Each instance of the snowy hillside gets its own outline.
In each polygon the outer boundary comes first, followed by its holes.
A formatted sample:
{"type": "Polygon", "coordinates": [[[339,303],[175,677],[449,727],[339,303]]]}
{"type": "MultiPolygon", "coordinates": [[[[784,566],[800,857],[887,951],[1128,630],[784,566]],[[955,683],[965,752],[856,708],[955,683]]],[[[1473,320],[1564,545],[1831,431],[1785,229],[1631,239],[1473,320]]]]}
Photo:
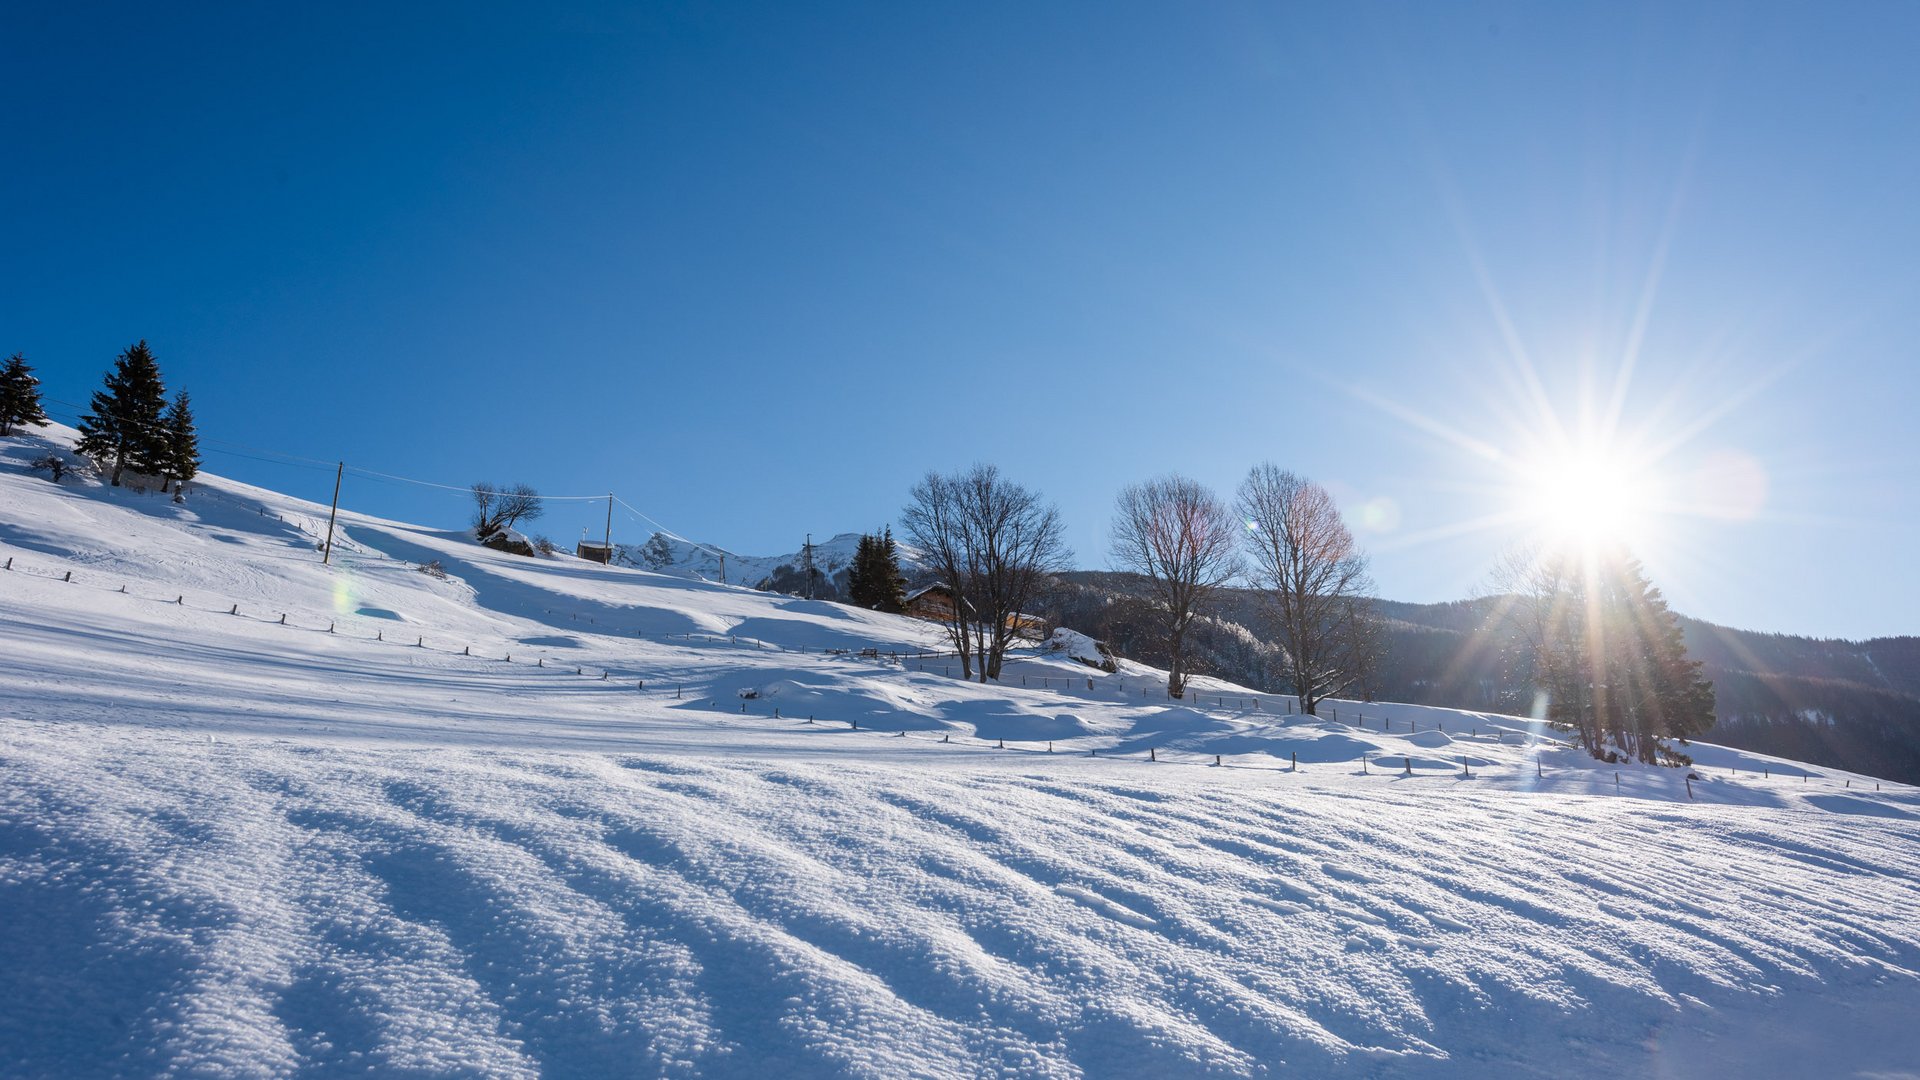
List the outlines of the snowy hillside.
{"type": "Polygon", "coordinates": [[[326,508],[209,476],[184,505],[71,476],[58,487],[25,468],[46,440],[0,442],[0,685],[0,1075],[975,1076],[1900,1076],[1920,1060],[1920,791],[1715,747],[1695,746],[1699,774],[1592,763],[1523,718],[1337,701],[1321,719],[1289,716],[1289,702],[1203,680],[1200,700],[1169,704],[1160,673],[1124,661],[1113,674],[1040,649],[1011,661],[1000,687],[960,683],[929,624],[658,573],[488,551],[454,534],[344,513],[332,567],[317,559],[326,508]]]}

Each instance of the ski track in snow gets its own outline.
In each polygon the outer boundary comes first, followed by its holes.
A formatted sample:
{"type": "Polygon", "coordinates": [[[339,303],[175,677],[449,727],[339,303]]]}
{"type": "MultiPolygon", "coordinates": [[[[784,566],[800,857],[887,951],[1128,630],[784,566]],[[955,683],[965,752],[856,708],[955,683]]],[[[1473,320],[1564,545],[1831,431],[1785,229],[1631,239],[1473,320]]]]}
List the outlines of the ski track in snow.
{"type": "Polygon", "coordinates": [[[26,476],[31,440],[0,449],[0,552],[21,564],[0,586],[0,1076],[736,1076],[1896,1076],[1920,1061],[1920,799],[1912,789],[1706,746],[1694,802],[1675,773],[1579,761],[1528,721],[1407,706],[1336,703],[1351,724],[1253,711],[1251,691],[1206,682],[1232,705],[1168,704],[1136,664],[1110,677],[1046,655],[1010,664],[1029,687],[978,687],[925,670],[820,649],[926,647],[924,624],[656,575],[486,553],[456,536],[345,514],[338,568],[313,560],[314,506],[211,477],[186,505],[26,476]],[[442,560],[445,582],[412,566],[442,560]]]}

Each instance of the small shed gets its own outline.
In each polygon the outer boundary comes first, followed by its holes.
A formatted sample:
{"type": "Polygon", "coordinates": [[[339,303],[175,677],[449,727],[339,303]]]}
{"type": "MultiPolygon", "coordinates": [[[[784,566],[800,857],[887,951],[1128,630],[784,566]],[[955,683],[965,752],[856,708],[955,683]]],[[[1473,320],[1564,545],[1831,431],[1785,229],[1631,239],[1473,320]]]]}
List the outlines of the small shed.
{"type": "Polygon", "coordinates": [[[581,559],[610,565],[611,557],[611,546],[601,542],[594,542],[583,539],[577,544],[576,555],[581,559]]]}

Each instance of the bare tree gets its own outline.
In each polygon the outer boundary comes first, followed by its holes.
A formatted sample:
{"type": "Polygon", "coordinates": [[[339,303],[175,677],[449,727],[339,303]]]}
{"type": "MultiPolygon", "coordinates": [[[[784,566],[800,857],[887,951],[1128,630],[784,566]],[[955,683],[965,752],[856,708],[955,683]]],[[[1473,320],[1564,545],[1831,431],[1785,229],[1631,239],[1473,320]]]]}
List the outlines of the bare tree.
{"type": "Polygon", "coordinates": [[[985,648],[980,650],[984,678],[999,679],[1006,650],[1022,626],[1024,611],[1035,597],[1043,580],[1063,567],[1069,554],[1064,542],[1064,525],[1056,508],[1037,493],[1005,478],[994,465],[976,465],[962,479],[963,503],[977,539],[978,562],[970,588],[985,636],[985,648]]]}
{"type": "Polygon", "coordinates": [[[957,484],[938,473],[930,472],[910,490],[910,500],[902,515],[905,532],[919,550],[924,563],[936,573],[952,593],[954,610],[946,629],[962,667],[963,679],[973,678],[972,645],[964,590],[974,564],[972,537],[964,522],[957,484]]]}
{"type": "Polygon", "coordinates": [[[1237,547],[1238,524],[1224,503],[1204,485],[1182,476],[1171,475],[1124,487],[1116,498],[1115,516],[1111,529],[1111,559],[1116,568],[1140,574],[1149,580],[1151,593],[1165,629],[1170,657],[1168,687],[1171,698],[1183,698],[1187,678],[1185,645],[1188,629],[1222,586],[1242,572],[1237,547]]]}
{"type": "Polygon", "coordinates": [[[953,593],[955,612],[948,629],[966,678],[998,679],[1006,651],[1020,627],[1021,612],[1033,600],[1043,579],[1065,562],[1064,527],[1056,508],[1043,502],[1039,495],[1005,478],[996,466],[980,464],[954,477],[931,472],[912,489],[902,520],[906,532],[953,593]]]}
{"type": "Polygon", "coordinates": [[[483,543],[512,529],[520,522],[534,520],[543,514],[543,506],[538,492],[527,484],[515,484],[511,488],[486,482],[477,482],[469,489],[475,504],[472,523],[477,539],[483,543]]]}
{"type": "Polygon", "coordinates": [[[1355,602],[1371,595],[1372,586],[1366,557],[1360,553],[1330,494],[1317,484],[1267,462],[1253,468],[1239,487],[1236,510],[1248,523],[1247,540],[1254,584],[1265,592],[1294,691],[1304,714],[1316,714],[1317,702],[1352,687],[1358,676],[1353,620],[1371,607],[1355,602]]]}

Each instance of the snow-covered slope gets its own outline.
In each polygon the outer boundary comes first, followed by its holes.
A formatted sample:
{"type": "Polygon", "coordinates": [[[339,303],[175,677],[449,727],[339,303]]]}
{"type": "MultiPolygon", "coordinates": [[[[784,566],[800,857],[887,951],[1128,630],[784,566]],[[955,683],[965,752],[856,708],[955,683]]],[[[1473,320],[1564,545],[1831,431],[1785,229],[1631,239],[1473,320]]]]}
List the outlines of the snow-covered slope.
{"type": "Polygon", "coordinates": [[[0,1075],[1129,1076],[1854,1076],[1910,1074],[1920,1050],[1920,792],[1715,747],[1695,747],[1700,776],[1585,761],[1529,720],[1418,707],[1334,702],[1323,718],[1290,717],[1286,701],[1215,683],[1182,705],[1166,702],[1156,672],[1123,661],[1112,675],[1041,651],[1014,661],[999,687],[960,683],[927,624],[643,571],[493,553],[454,535],[344,513],[333,567],[317,562],[325,508],[210,477],[184,505],[72,478],[58,488],[21,467],[44,447],[0,442],[0,682],[0,1075]]]}

